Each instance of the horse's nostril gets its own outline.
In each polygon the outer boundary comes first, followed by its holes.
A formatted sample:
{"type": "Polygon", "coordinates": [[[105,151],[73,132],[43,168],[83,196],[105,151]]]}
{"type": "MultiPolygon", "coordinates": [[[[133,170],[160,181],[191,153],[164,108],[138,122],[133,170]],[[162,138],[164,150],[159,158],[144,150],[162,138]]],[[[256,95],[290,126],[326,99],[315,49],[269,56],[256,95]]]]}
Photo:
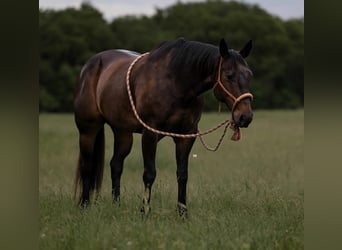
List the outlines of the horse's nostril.
{"type": "Polygon", "coordinates": [[[248,126],[252,120],[252,116],[244,114],[243,113],[240,117],[239,122],[239,126],[242,127],[248,127],[248,126]]]}

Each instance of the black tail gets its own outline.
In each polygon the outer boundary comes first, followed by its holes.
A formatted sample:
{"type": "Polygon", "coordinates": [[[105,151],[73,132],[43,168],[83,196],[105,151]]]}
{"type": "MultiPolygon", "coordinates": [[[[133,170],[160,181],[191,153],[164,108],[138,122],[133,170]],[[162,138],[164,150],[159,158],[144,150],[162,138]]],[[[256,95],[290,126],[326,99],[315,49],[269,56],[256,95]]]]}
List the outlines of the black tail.
{"type": "MultiPolygon", "coordinates": [[[[89,186],[90,186],[90,193],[91,195],[95,189],[96,191],[97,195],[100,191],[103,178],[104,163],[105,143],[104,130],[103,126],[98,132],[95,140],[93,154],[93,158],[90,175],[91,175],[89,186]]],[[[81,155],[79,155],[78,166],[77,166],[75,182],[75,188],[74,192],[75,200],[77,196],[78,204],[81,204],[84,190],[83,189],[83,180],[81,172],[81,155]]]]}
{"type": "Polygon", "coordinates": [[[105,144],[103,118],[97,113],[93,112],[96,102],[92,93],[96,88],[102,69],[102,61],[100,56],[95,56],[90,59],[82,69],[79,77],[77,81],[74,98],[74,103],[75,119],[80,135],[80,152],[82,151],[86,155],[82,157],[81,153],[80,153],[77,166],[74,190],[74,198],[78,197],[79,204],[88,199],[95,189],[99,194],[103,177],[105,144]],[[98,124],[98,128],[94,129],[93,124],[98,124]],[[90,127],[88,123],[92,123],[90,127]]]}

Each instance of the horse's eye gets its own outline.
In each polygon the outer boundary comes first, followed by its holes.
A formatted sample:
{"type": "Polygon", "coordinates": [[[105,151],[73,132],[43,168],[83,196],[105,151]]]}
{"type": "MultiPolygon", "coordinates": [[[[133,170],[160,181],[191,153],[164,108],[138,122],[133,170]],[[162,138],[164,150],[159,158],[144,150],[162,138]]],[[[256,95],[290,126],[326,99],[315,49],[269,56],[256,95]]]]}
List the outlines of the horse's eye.
{"type": "Polygon", "coordinates": [[[228,80],[233,80],[233,75],[232,74],[228,74],[227,76],[228,80]]]}

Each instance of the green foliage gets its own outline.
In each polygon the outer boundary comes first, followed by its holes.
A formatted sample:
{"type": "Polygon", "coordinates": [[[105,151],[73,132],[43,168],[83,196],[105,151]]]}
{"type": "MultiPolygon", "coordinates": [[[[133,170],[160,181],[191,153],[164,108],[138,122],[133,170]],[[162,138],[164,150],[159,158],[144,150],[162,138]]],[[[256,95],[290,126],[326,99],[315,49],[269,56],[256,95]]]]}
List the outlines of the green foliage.
{"type": "MultiPolygon", "coordinates": [[[[44,10],[40,12],[40,45],[41,49],[40,80],[41,91],[40,100],[40,111],[71,111],[73,87],[80,69],[87,59],[96,53],[106,49],[122,48],[142,52],[148,51],[162,41],[183,37],[188,40],[195,40],[215,44],[223,37],[228,41],[229,48],[240,49],[251,38],[255,43],[251,54],[247,60],[254,73],[254,78],[251,84],[251,90],[255,97],[253,107],[266,109],[281,108],[293,108],[304,107],[304,19],[294,19],[285,21],[271,15],[256,5],[241,3],[233,1],[227,2],[217,0],[198,3],[183,3],[179,2],[165,9],[156,9],[156,13],[152,17],[142,16],[126,16],[115,19],[110,23],[106,22],[99,11],[89,4],[83,3],[80,9],[69,8],[61,11],[44,10]]],[[[217,109],[217,103],[212,95],[206,94],[207,99],[206,110],[213,110],[217,109]]]]}
{"type": "Polygon", "coordinates": [[[73,91],[77,76],[82,66],[88,58],[99,51],[112,48],[114,36],[105,20],[103,18],[101,13],[93,7],[87,4],[83,4],[79,10],[70,8],[60,11],[40,11],[40,64],[40,85],[41,89],[40,102],[40,111],[72,111],[72,103],[73,91]]]}

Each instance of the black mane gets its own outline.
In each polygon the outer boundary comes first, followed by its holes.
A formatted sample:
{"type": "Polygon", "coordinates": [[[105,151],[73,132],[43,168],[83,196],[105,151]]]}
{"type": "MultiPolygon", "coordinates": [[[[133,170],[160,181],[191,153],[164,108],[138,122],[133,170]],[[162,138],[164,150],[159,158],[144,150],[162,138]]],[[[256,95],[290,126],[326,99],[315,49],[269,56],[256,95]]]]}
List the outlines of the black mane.
{"type": "Polygon", "coordinates": [[[156,47],[150,52],[150,60],[157,60],[169,54],[171,58],[168,69],[170,70],[170,73],[179,79],[189,78],[190,77],[194,80],[202,80],[209,75],[213,74],[217,68],[220,56],[218,47],[209,44],[193,41],[187,41],[182,38],[172,41],[167,41],[160,44],[156,47]]]}

